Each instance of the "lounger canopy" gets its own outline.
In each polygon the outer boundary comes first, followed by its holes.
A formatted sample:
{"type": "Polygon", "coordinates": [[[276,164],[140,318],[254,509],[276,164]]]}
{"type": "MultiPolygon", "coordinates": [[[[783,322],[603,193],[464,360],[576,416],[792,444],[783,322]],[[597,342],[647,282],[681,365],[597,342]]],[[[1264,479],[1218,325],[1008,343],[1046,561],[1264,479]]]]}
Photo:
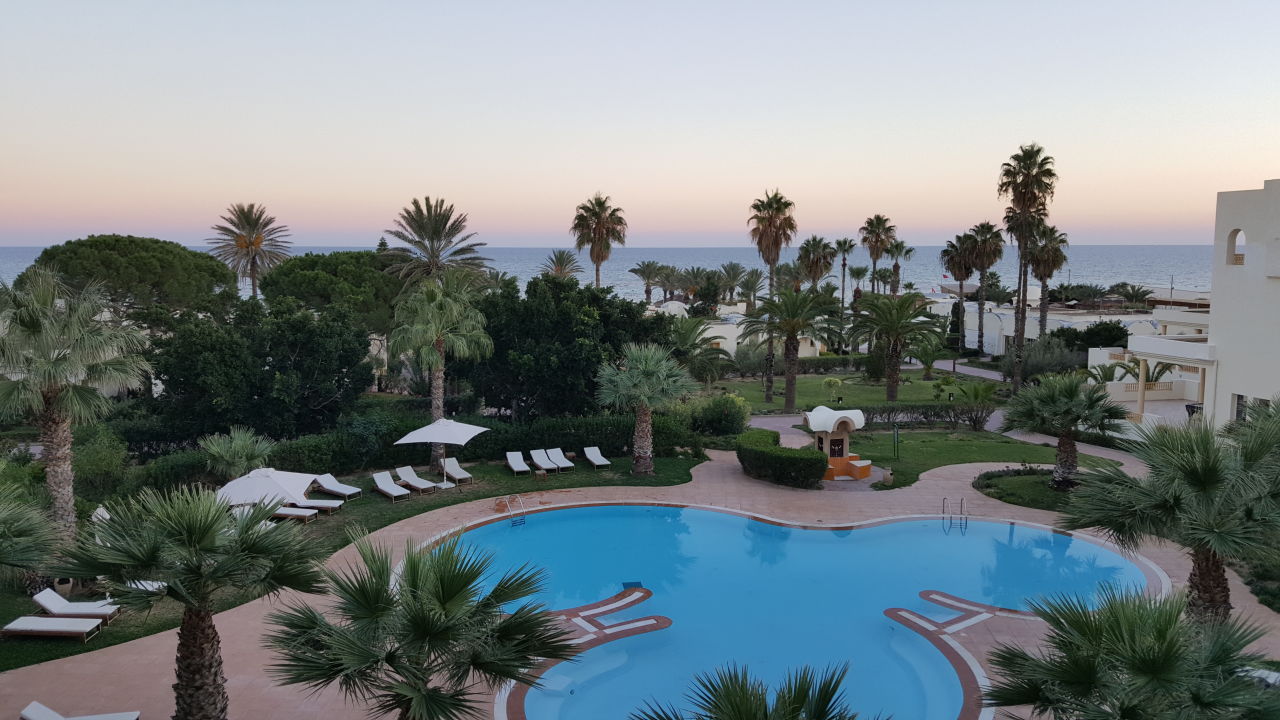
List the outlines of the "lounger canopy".
{"type": "Polygon", "coordinates": [[[259,468],[246,475],[231,481],[218,491],[218,497],[232,506],[266,504],[276,502],[284,504],[305,504],[309,502],[306,496],[316,482],[316,475],[283,471],[270,468],[259,468]]]}

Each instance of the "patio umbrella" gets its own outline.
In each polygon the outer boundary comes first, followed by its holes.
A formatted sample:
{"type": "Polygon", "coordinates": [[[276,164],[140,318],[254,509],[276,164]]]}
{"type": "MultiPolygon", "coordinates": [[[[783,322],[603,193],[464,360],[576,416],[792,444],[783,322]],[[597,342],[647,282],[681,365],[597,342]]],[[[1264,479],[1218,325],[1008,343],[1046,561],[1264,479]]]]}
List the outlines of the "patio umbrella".
{"type": "Polygon", "coordinates": [[[216,493],[218,497],[233,506],[259,504],[274,502],[292,503],[306,500],[306,493],[314,482],[314,475],[276,470],[272,468],[258,468],[243,476],[229,482],[216,493]]]}
{"type": "MultiPolygon", "coordinates": [[[[476,436],[488,430],[488,428],[462,423],[445,418],[413,431],[398,440],[394,444],[409,444],[420,443],[464,445],[476,436]]],[[[441,461],[445,457],[442,448],[441,461]]]]}

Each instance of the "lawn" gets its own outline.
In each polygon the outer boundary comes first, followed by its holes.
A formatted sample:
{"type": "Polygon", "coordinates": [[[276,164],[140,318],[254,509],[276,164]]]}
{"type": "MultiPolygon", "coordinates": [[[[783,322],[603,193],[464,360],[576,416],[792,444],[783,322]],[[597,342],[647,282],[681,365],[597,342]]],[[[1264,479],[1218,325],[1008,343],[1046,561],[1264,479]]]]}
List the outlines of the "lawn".
{"type": "MultiPolygon", "coordinates": [[[[831,405],[835,403],[831,391],[821,385],[826,378],[848,378],[835,394],[844,398],[840,405],[844,407],[862,407],[885,404],[885,386],[883,382],[870,382],[860,376],[828,375],[800,375],[797,379],[797,411],[808,411],[819,405],[831,405]]],[[[762,382],[759,378],[721,381],[715,384],[716,388],[735,392],[750,402],[754,413],[761,414],[780,412],[784,404],[783,392],[785,385],[785,379],[780,375],[775,378],[775,390],[774,403],[764,403],[762,382]]],[[[911,370],[902,372],[903,382],[899,388],[899,403],[929,403],[937,401],[934,396],[933,380],[925,381],[921,379],[922,371],[911,370]]],[[[982,379],[962,375],[957,377],[957,382],[990,382],[982,379]]],[[[934,369],[935,379],[950,375],[950,373],[934,369]]]]}
{"type": "MultiPolygon", "coordinates": [[[[476,480],[459,490],[441,491],[395,503],[372,491],[372,478],[366,473],[339,479],[364,489],[362,497],[347,503],[334,515],[320,517],[305,528],[330,554],[348,544],[348,529],[358,527],[374,530],[428,511],[473,500],[533,491],[598,485],[621,486],[671,486],[691,480],[691,469],[701,461],[685,458],[656,458],[654,476],[642,478],[630,476],[630,459],[614,459],[614,468],[599,471],[584,468],[538,480],[527,476],[514,477],[499,463],[485,463],[467,467],[476,480]]],[[[176,627],[180,619],[181,607],[177,602],[164,601],[147,613],[124,613],[87,644],[74,640],[13,637],[0,642],[0,671],[77,654],[128,641],[176,627]]],[[[21,615],[36,613],[37,607],[14,582],[0,589],[0,626],[21,615]]],[[[252,599],[249,595],[227,595],[219,602],[219,610],[225,610],[252,599]]]]}
{"type": "Polygon", "coordinates": [[[1035,473],[1008,476],[976,479],[972,485],[975,489],[992,498],[1011,504],[1043,510],[1060,511],[1066,504],[1070,496],[1068,492],[1055,490],[1049,487],[1050,475],[1035,473]]]}

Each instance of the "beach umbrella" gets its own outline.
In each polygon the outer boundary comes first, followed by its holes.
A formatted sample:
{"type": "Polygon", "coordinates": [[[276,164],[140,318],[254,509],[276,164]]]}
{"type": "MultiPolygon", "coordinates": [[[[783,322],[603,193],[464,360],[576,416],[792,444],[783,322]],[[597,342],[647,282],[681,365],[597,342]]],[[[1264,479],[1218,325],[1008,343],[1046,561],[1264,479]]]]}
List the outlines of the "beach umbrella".
{"type": "Polygon", "coordinates": [[[227,483],[217,493],[218,498],[233,506],[262,504],[275,502],[286,503],[294,503],[306,500],[306,493],[315,481],[315,475],[275,470],[271,468],[258,468],[243,476],[227,483]]]}
{"type": "MultiPolygon", "coordinates": [[[[428,425],[413,431],[398,440],[394,444],[406,444],[425,443],[463,446],[476,436],[488,430],[484,427],[457,422],[446,418],[443,418],[428,425]]],[[[442,463],[445,455],[442,447],[441,458],[442,463]]]]}

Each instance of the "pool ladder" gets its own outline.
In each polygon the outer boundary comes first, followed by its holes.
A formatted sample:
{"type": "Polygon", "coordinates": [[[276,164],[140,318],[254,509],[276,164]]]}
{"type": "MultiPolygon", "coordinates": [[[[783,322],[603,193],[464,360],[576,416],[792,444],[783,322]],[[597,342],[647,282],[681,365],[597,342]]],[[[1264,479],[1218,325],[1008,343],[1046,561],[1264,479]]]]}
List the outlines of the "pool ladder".
{"type": "Polygon", "coordinates": [[[515,512],[518,507],[518,514],[510,519],[510,523],[511,527],[518,527],[526,525],[526,517],[527,511],[522,499],[518,494],[515,494],[502,497],[499,501],[505,504],[507,514],[515,512]]]}
{"type": "Polygon", "coordinates": [[[969,520],[969,516],[967,510],[966,501],[963,497],[959,499],[958,507],[954,513],[948,497],[944,497],[942,503],[942,518],[944,534],[948,534],[954,529],[958,529],[963,536],[967,531],[969,520]]]}

